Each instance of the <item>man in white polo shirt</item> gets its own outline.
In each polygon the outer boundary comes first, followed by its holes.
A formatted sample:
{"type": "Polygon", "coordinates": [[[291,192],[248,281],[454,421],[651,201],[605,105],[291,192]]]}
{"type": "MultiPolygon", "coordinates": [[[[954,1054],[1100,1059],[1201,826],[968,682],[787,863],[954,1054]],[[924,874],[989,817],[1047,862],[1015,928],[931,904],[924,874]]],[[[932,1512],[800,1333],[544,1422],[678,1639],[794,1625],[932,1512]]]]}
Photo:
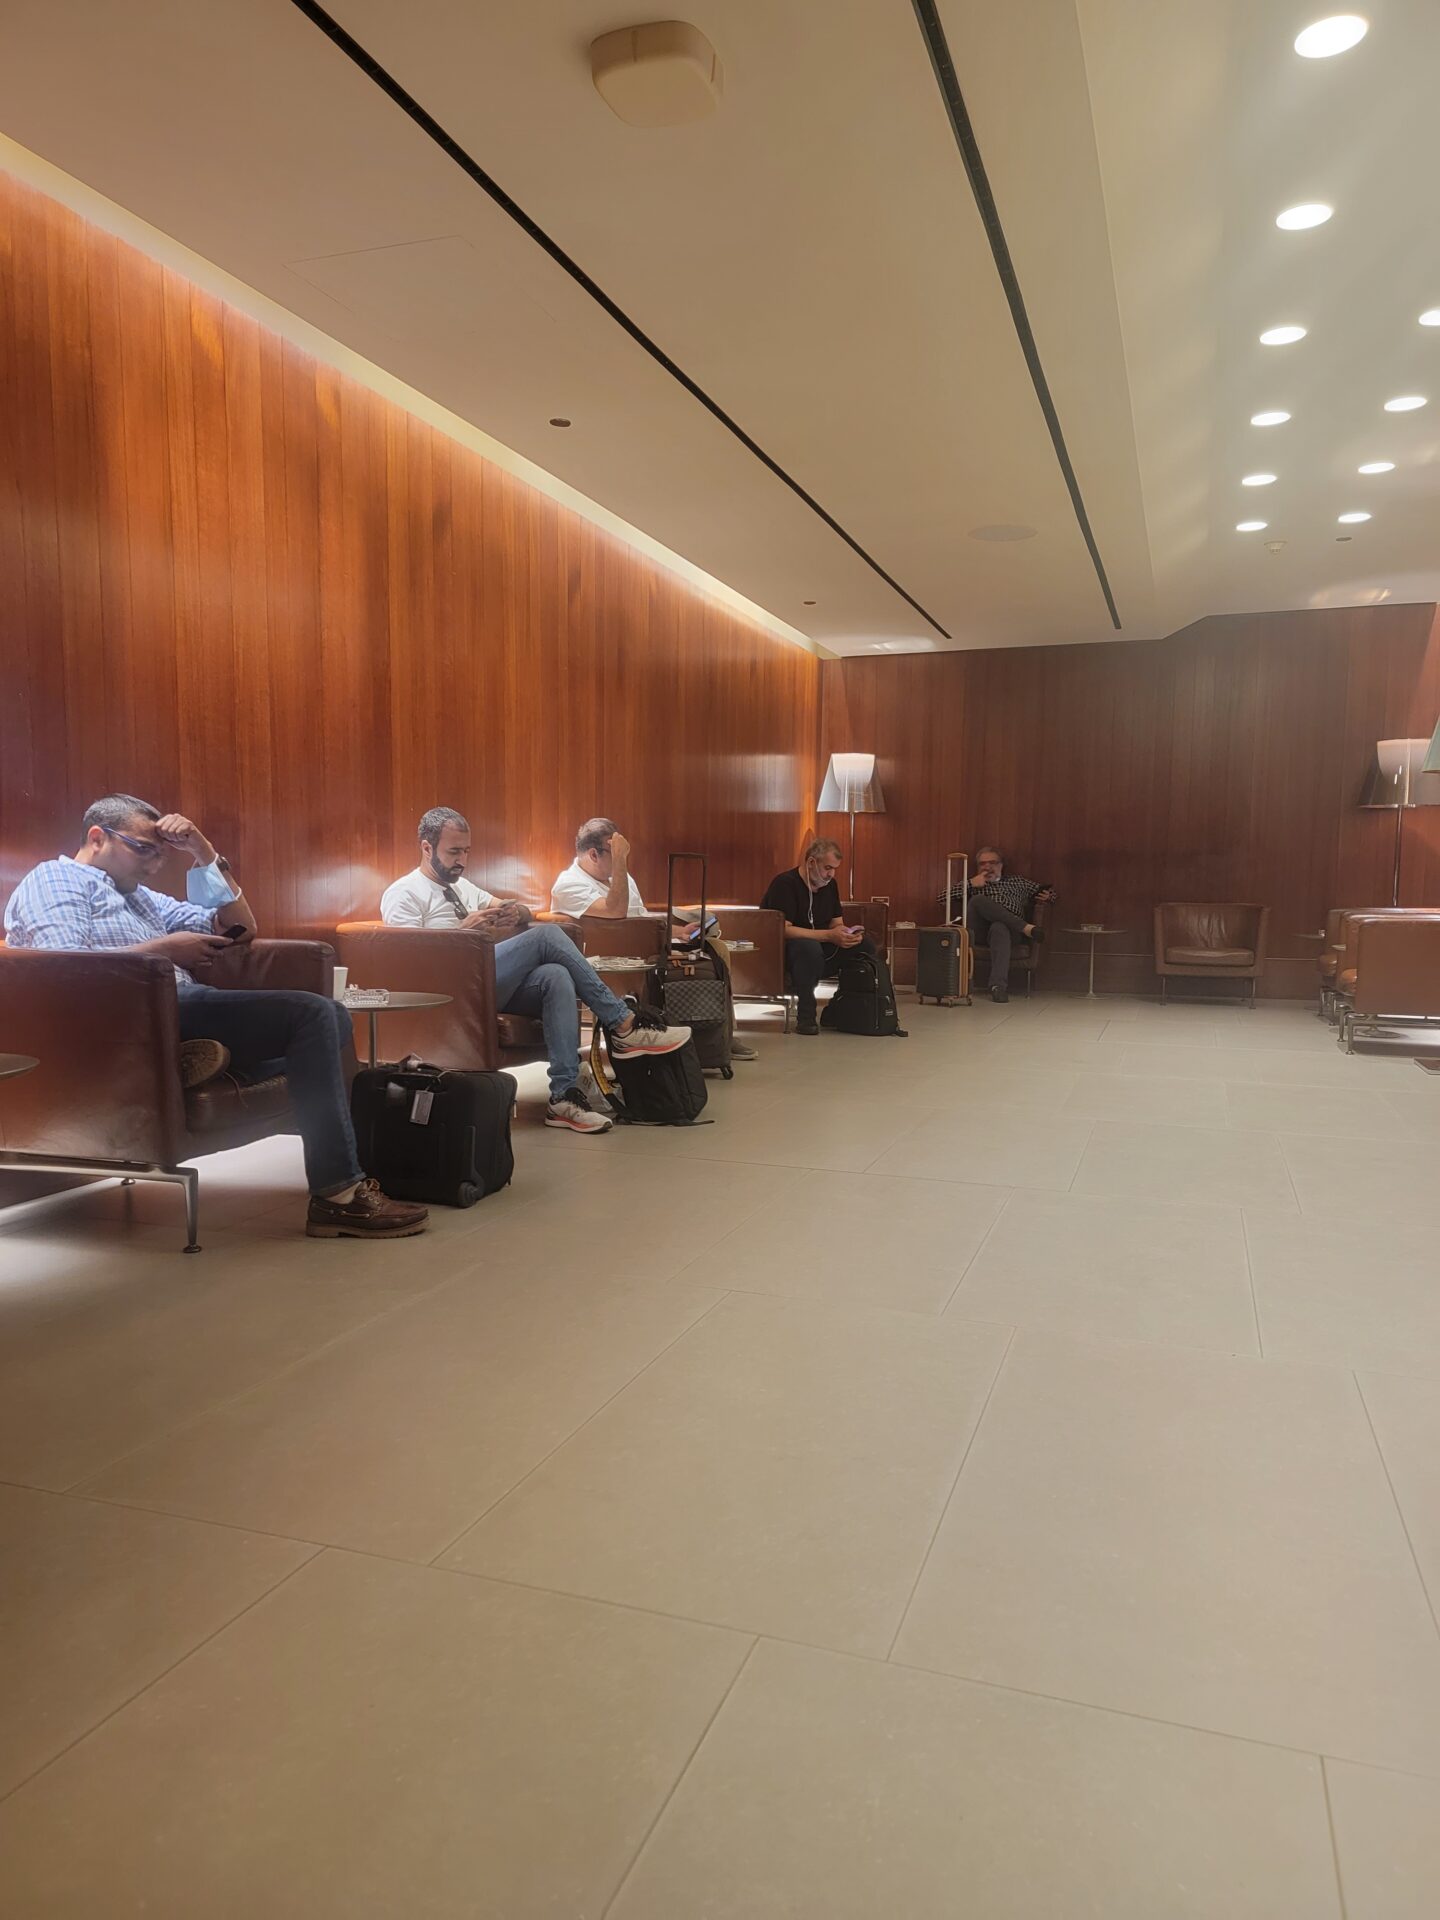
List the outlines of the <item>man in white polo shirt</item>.
{"type": "Polygon", "coordinates": [[[607,1032],[612,1054],[661,1054],[681,1048],[691,1035],[688,1027],[672,1025],[660,1029],[613,994],[558,925],[534,924],[529,909],[519,902],[500,900],[464,877],[470,854],[470,828],[464,817],[451,808],[431,808],[419,822],[420,866],[385,889],[380,914],[386,925],[419,929],[475,929],[494,941],[497,1009],[542,1019],[549,1062],[550,1097],[544,1124],[587,1134],[609,1130],[610,1119],[591,1110],[579,1088],[579,1001],[583,1000],[607,1032]]]}
{"type": "MultiPolygon", "coordinates": [[[[614,821],[605,817],[594,817],[583,824],[576,835],[576,860],[555,879],[551,895],[551,909],[577,919],[620,919],[646,915],[648,910],[629,868],[630,844],[614,821]]],[[[731,1002],[731,1059],[752,1060],[758,1058],[756,1050],[737,1036],[731,1002]]],[[[721,940],[711,943],[718,948],[728,968],[728,951],[721,940]]]]}

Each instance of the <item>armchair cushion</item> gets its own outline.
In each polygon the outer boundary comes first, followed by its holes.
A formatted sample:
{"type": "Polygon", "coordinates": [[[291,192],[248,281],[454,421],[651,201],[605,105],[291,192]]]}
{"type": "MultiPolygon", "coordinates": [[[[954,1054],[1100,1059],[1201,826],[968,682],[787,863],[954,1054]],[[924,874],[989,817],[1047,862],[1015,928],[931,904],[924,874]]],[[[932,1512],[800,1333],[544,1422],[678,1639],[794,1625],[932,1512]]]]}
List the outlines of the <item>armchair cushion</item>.
{"type": "Polygon", "coordinates": [[[1253,949],[1248,948],[1171,946],[1166,948],[1166,960],[1173,965],[1202,965],[1248,967],[1254,965],[1255,955],[1253,949]]]}

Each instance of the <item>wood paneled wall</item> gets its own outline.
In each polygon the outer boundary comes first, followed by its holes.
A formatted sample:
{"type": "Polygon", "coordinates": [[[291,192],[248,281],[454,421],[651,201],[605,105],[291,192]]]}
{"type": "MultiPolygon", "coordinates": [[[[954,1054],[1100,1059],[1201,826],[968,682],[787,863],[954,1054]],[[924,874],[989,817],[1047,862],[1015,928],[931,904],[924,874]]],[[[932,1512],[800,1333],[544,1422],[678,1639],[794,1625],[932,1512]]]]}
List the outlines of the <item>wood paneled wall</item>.
{"type": "Polygon", "coordinates": [[[414,822],[436,801],[464,810],[475,828],[474,874],[545,899],[583,817],[609,812],[627,829],[646,894],[663,897],[665,850],[697,846],[710,854],[712,897],[751,898],[792,851],[813,805],[819,664],[498,468],[44,197],[0,174],[0,898],[37,859],[75,850],[84,804],[116,788],[189,812],[234,860],[268,930],[318,934],[377,909],[382,885],[415,862],[414,822]]]}
{"type": "MultiPolygon", "coordinates": [[[[1073,985],[1079,974],[1078,946],[1059,929],[1086,920],[1128,929],[1100,946],[1099,978],[1114,986],[1154,986],[1142,957],[1151,951],[1152,904],[1164,899],[1247,899],[1271,905],[1272,992],[1307,991],[1317,945],[1302,939],[1334,904],[1389,903],[1394,814],[1362,812],[1354,805],[1377,737],[1429,735],[1440,712],[1440,625],[1432,605],[1211,618],[1159,642],[859,659],[825,664],[822,749],[877,751],[888,812],[858,821],[858,891],[892,894],[897,916],[930,921],[937,911],[947,849],[997,842],[1014,867],[1061,890],[1043,979],[1073,985]]],[[[1402,904],[1440,905],[1440,808],[1406,813],[1402,904]]]]}

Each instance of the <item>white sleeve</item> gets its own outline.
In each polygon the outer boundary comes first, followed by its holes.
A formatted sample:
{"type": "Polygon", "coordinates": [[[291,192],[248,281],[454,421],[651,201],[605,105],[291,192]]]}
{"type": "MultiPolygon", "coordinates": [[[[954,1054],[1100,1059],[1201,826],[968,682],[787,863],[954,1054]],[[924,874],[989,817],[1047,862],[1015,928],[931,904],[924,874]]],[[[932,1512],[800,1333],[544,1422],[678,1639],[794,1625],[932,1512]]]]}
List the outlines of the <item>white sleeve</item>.
{"type": "Polygon", "coordinates": [[[580,918],[590,906],[606,897],[607,889],[588,875],[578,874],[568,869],[555,879],[550,902],[552,911],[580,918]]]}
{"type": "Polygon", "coordinates": [[[470,911],[497,906],[501,904],[498,898],[483,888],[473,883],[468,883],[470,892],[475,896],[470,911]]]}
{"type": "Polygon", "coordinates": [[[393,882],[384,892],[380,906],[381,919],[388,926],[412,928],[423,928],[427,924],[423,901],[409,884],[408,877],[393,882]]]}

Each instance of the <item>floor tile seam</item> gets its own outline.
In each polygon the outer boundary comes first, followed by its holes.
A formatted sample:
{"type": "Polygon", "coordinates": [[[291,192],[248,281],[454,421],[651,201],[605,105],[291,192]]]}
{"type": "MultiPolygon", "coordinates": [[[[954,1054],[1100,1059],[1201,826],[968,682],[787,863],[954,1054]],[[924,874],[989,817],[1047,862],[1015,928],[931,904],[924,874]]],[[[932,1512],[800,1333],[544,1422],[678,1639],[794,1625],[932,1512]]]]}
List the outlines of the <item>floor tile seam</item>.
{"type": "Polygon", "coordinates": [[[1248,1283],[1254,1321],[1258,1355],[1263,1361],[1265,1353],[1253,1264],[1253,1259],[1248,1230],[1248,1221],[1245,1208],[1240,1207],[1240,1224],[1246,1263],[1248,1283]]]}
{"type": "Polygon", "coordinates": [[[219,1624],[127,1696],[99,1719],[69,1740],[38,1767],[0,1795],[0,1807],[60,1762],[74,1749],[97,1734],[111,1721],[198,1654],[215,1639],[235,1625],[255,1608],[278,1592],[326,1550],[316,1545],[315,1550],[253,1597],[235,1613],[219,1624]]]}
{"type": "Polygon", "coordinates": [[[649,1824],[601,1910],[600,1920],[607,1920],[643,1856],[645,1851],[714,1727],[748,1667],[759,1643],[759,1637],[755,1636],[709,1717],[649,1824]]]}
{"type": "MultiPolygon", "coordinates": [[[[1007,1215],[1017,1196],[1018,1189],[1011,1188],[971,1256],[965,1263],[939,1312],[939,1317],[944,1317],[958,1296],[966,1278],[985,1250],[1007,1215]]],[[[1012,1340],[1015,1330],[1012,1326],[1011,1331],[1012,1340]]]]}
{"type": "Polygon", "coordinates": [[[1013,1348],[1017,1330],[1012,1326],[983,1401],[962,1452],[961,1457],[936,1519],[888,1644],[885,1657],[887,1662],[893,1655],[959,1486],[966,1466],[1013,1348]]]}
{"type": "Polygon", "coordinates": [[[1422,1593],[1425,1598],[1436,1632],[1440,1637],[1440,1597],[1432,1593],[1419,1557],[1391,1471],[1357,1370],[1351,1370],[1351,1376],[1391,1498],[1422,1593]]]}
{"type": "Polygon", "coordinates": [[[1285,1136],[1278,1128],[1275,1132],[1275,1137],[1290,1189],[1297,1211],[1303,1213],[1303,1208],[1298,1190],[1295,1183],[1294,1172],[1290,1155],[1286,1147],[1285,1136]]]}
{"type": "Polygon", "coordinates": [[[1086,1157],[1095,1143],[1096,1129],[1099,1123],[1098,1119],[1092,1116],[1089,1123],[1089,1131],[1077,1157],[1070,1179],[1062,1191],[1068,1195],[1075,1192],[1075,1185],[1086,1157]]]}
{"type": "Polygon", "coordinates": [[[1347,1920],[1348,1912],[1340,1854],[1340,1849],[1331,1792],[1328,1762],[1322,1754],[1320,1762],[1320,1770],[1327,1824],[1329,1833],[1340,1920],[1347,1920]]]}
{"type": "Polygon", "coordinates": [[[1327,1748],[1309,1747],[1216,1726],[1209,1726],[1094,1699],[1087,1699],[956,1672],[952,1669],[924,1665],[919,1660],[890,1657],[881,1661],[876,1656],[846,1653],[839,1657],[863,1659],[901,1671],[917,1673],[1026,1699],[1038,1700],[1194,1734],[1211,1739],[1234,1742],[1315,1762],[1318,1770],[1326,1760],[1440,1785],[1440,1765],[1433,1774],[1350,1754],[1332,1753],[1327,1748]]]}
{"type": "Polygon", "coordinates": [[[641,1379],[668,1354],[719,1309],[730,1296],[731,1289],[719,1290],[716,1299],[691,1321],[566,1434],[510,1486],[474,1514],[460,1530],[422,1564],[433,1567],[491,1513],[516,1493],[557,1454],[574,1440],[615,1401],[641,1379]]]}
{"type": "Polygon", "coordinates": [[[150,1446],[176,1438],[211,1416],[247,1399],[264,1388],[274,1385],[331,1350],[370,1331],[380,1323],[426,1301],[461,1276],[452,1275],[390,1304],[274,1370],[206,1406],[200,1411],[169,1427],[163,1428],[82,1475],[62,1491],[82,1493],[88,1484],[150,1446]]]}
{"type": "MultiPolygon", "coordinates": [[[[22,1483],[0,1479],[0,1486],[40,1494],[45,1497],[70,1502],[79,1502],[114,1511],[126,1512],[180,1523],[184,1525],[212,1528],[223,1532],[272,1541],[280,1544],[312,1548],[317,1551],[335,1547],[337,1543],[304,1536],[282,1533],[257,1525],[244,1525],[170,1507],[147,1505],[133,1499],[125,1500],[102,1494],[86,1492],[71,1488],[60,1490],[33,1487],[22,1483]]],[[[386,1558],[402,1557],[379,1555],[386,1558]]]]}

